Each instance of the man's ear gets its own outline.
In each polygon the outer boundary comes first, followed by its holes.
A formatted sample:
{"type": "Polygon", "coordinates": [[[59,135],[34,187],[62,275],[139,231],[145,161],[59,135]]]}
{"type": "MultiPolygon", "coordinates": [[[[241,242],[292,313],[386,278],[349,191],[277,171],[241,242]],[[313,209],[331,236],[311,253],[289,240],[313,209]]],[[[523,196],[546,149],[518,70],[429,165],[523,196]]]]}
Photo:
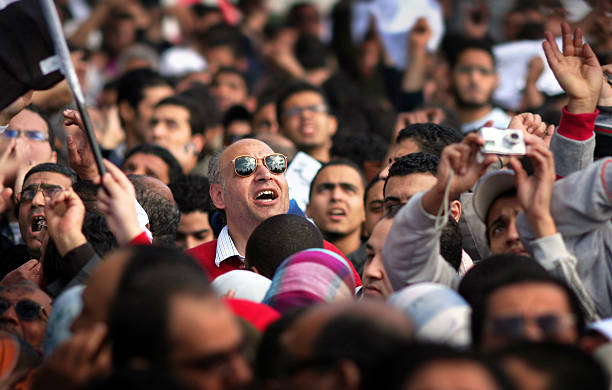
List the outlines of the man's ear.
{"type": "Polygon", "coordinates": [[[118,107],[119,113],[120,118],[123,119],[124,122],[128,123],[134,120],[135,116],[135,111],[127,101],[124,101],[120,102],[118,107]]]}
{"type": "Polygon", "coordinates": [[[224,196],[224,192],[221,184],[215,183],[211,183],[210,186],[209,191],[212,201],[214,205],[217,209],[225,209],[224,196]]]}
{"type": "Polygon", "coordinates": [[[340,385],[342,389],[349,390],[356,390],[360,389],[361,385],[361,374],[359,369],[355,363],[351,360],[347,359],[343,359],[337,364],[337,368],[340,378],[340,385]]]}
{"type": "Polygon", "coordinates": [[[329,135],[330,137],[334,135],[335,135],[338,126],[338,122],[336,117],[332,115],[328,115],[329,135]]]}
{"type": "Polygon", "coordinates": [[[203,135],[204,134],[194,134],[191,138],[191,142],[193,143],[194,147],[194,154],[198,155],[201,151],[205,145],[205,139],[203,135]]]}
{"type": "Polygon", "coordinates": [[[457,200],[455,200],[451,202],[451,214],[453,218],[456,222],[459,222],[462,212],[462,208],[461,203],[457,200]]]}

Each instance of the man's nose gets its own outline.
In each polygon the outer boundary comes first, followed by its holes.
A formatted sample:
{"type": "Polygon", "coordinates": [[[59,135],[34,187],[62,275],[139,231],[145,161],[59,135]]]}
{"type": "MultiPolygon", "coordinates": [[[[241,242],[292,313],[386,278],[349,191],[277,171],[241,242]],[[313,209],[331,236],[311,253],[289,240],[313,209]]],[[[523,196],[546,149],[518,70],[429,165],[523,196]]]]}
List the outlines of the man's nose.
{"type": "Polygon", "coordinates": [[[13,323],[14,325],[18,324],[18,318],[14,305],[10,305],[5,312],[0,315],[0,320],[7,322],[13,323]]]}
{"type": "Polygon", "coordinates": [[[508,238],[507,236],[508,241],[518,241],[520,237],[518,231],[516,227],[515,220],[513,219],[509,222],[508,227],[508,238]]]}
{"type": "Polygon", "coordinates": [[[46,202],[43,192],[41,189],[38,189],[32,200],[32,205],[37,206],[44,206],[46,202]]]}

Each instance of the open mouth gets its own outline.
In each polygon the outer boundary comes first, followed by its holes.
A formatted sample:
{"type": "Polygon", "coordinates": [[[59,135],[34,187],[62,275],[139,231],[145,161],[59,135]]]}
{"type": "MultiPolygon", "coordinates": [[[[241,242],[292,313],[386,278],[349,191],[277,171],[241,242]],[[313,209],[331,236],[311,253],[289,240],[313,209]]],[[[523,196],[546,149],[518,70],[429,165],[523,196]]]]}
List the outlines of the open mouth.
{"type": "Polygon", "coordinates": [[[47,222],[44,216],[34,216],[31,222],[31,226],[32,232],[37,232],[42,231],[42,230],[47,228],[47,222]]]}
{"type": "Polygon", "coordinates": [[[275,191],[271,190],[264,190],[258,192],[255,197],[255,200],[270,201],[272,201],[278,198],[278,194],[275,191]]]}
{"type": "Polygon", "coordinates": [[[333,208],[335,209],[331,209],[328,211],[328,215],[332,217],[341,217],[346,215],[346,214],[345,210],[337,208],[333,208]]]}

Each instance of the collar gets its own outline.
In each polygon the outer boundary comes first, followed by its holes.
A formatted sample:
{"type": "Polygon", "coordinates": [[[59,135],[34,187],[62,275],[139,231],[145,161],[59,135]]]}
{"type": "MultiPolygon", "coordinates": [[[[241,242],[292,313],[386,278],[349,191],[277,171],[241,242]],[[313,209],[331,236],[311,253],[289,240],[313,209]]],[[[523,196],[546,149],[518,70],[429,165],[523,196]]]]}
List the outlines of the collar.
{"type": "Polygon", "coordinates": [[[222,262],[230,257],[237,256],[244,262],[244,257],[240,255],[235,246],[229,234],[227,225],[225,225],[221,231],[218,237],[217,242],[215,260],[215,264],[218,268],[222,262]]]}

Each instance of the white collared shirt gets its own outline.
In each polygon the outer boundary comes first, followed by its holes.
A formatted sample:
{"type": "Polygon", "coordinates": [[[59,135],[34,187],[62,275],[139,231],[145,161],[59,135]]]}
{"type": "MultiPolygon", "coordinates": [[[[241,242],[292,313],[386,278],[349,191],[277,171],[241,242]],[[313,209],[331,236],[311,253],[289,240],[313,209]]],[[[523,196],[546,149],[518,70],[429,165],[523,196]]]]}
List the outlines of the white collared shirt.
{"type": "Polygon", "coordinates": [[[218,237],[217,242],[215,260],[215,266],[220,267],[221,262],[233,256],[238,256],[244,263],[244,258],[237,250],[229,234],[227,225],[225,225],[221,231],[218,237]]]}

